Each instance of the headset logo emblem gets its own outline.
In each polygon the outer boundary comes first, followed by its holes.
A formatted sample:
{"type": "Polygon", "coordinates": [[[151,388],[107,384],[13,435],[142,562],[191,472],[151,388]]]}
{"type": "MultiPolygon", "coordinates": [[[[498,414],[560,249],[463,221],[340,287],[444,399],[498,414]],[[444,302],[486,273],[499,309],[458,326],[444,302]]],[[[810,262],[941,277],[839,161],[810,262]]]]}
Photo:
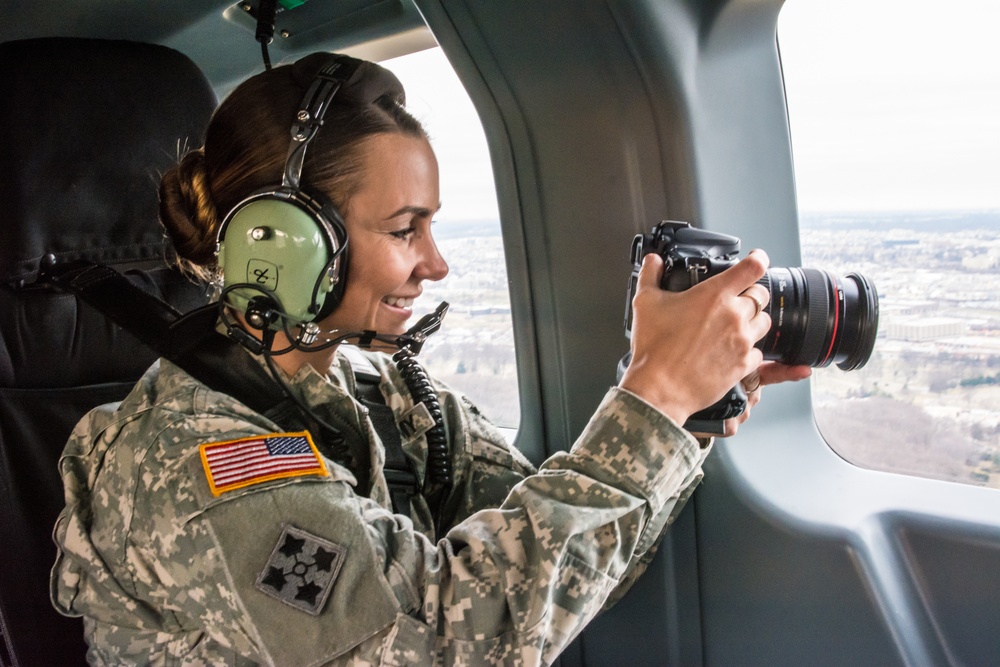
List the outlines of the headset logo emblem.
{"type": "Polygon", "coordinates": [[[271,291],[275,291],[278,283],[278,268],[276,264],[259,259],[250,259],[247,266],[247,282],[253,283],[261,286],[271,291]]]}

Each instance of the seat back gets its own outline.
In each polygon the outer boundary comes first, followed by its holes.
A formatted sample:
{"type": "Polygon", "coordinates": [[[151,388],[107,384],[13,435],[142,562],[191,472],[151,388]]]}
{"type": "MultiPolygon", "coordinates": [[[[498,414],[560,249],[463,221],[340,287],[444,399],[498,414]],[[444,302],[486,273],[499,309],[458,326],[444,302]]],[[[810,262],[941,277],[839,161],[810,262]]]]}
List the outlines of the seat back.
{"type": "Polygon", "coordinates": [[[199,145],[217,98],[198,68],[182,54],[165,47],[121,41],[52,38],[0,43],[0,91],[0,269],[0,666],[84,664],[85,647],[81,621],[57,615],[49,600],[49,573],[56,554],[51,530],[64,501],[56,462],[73,427],[86,411],[102,403],[122,400],[156,355],[74,296],[34,285],[43,256],[52,255],[59,261],[83,259],[106,264],[135,276],[135,281],[184,312],[204,302],[204,291],[167,266],[167,245],[157,218],[157,186],[160,174],[173,164],[184,145],[199,145]]]}

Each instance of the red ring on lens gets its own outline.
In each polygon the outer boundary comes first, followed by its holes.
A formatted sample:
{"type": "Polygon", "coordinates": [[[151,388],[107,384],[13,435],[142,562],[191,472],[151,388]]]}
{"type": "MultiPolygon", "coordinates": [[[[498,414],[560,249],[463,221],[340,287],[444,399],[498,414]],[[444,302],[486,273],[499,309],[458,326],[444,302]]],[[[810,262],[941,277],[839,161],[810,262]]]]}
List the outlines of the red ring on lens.
{"type": "Polygon", "coordinates": [[[821,367],[827,365],[833,353],[838,337],[838,330],[840,322],[841,309],[846,307],[844,292],[840,285],[837,276],[828,273],[827,276],[829,278],[832,292],[831,296],[835,302],[834,313],[834,318],[832,326],[830,341],[830,345],[825,357],[817,365],[821,367]]]}

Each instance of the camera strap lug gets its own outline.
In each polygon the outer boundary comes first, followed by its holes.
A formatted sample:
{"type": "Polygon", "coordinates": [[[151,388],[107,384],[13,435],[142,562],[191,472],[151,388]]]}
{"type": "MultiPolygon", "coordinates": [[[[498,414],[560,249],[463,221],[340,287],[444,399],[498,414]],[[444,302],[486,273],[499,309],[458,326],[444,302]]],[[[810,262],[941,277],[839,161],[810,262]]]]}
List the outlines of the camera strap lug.
{"type": "Polygon", "coordinates": [[[708,264],[700,258],[693,258],[689,257],[684,259],[685,268],[689,276],[690,286],[693,286],[701,282],[702,277],[708,272],[708,264]]]}

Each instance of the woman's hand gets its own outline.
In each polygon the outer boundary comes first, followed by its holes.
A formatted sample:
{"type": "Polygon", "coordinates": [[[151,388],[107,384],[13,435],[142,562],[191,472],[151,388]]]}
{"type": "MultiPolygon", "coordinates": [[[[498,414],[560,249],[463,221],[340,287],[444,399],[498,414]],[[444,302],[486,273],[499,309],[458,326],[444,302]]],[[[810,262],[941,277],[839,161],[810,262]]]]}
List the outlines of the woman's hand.
{"type": "MultiPolygon", "coordinates": [[[[739,381],[761,368],[762,352],[753,346],[770,328],[770,317],[762,310],[769,298],[769,291],[757,283],[767,270],[768,258],[763,251],[755,250],[736,265],[682,292],[671,292],[660,289],[664,260],[654,252],[644,257],[633,302],[632,359],[619,385],[640,396],[681,424],[692,414],[714,403],[739,381]]],[[[769,381],[778,371],[761,371],[769,381]]]]}

